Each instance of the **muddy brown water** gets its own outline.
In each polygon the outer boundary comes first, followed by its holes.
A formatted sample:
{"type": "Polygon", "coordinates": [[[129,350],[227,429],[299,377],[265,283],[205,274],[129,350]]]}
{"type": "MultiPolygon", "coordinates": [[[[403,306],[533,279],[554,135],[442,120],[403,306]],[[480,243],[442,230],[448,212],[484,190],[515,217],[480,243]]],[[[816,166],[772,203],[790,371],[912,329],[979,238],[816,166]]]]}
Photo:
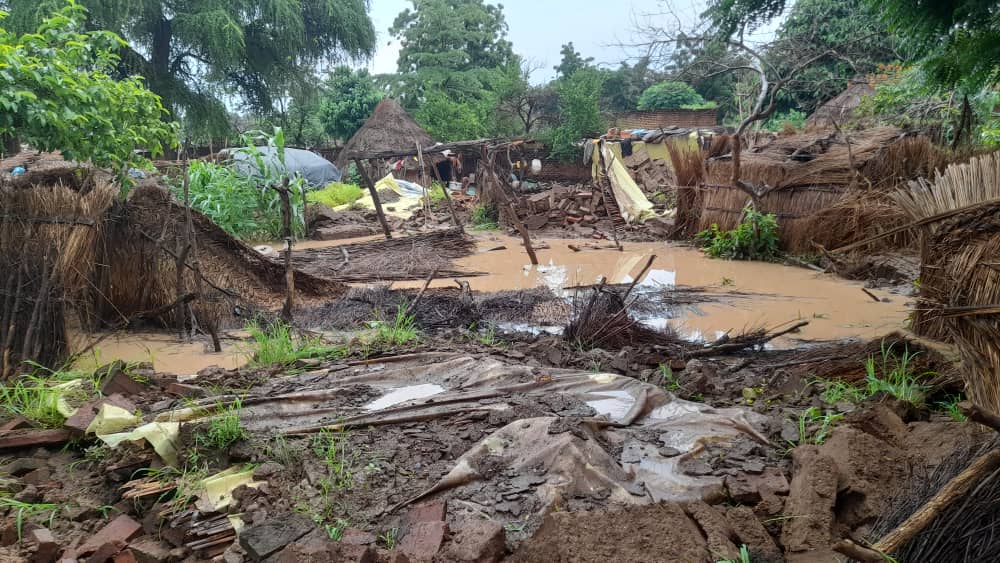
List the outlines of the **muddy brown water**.
{"type": "MultiPolygon", "coordinates": [[[[639,285],[647,291],[662,290],[676,286],[705,287],[708,294],[718,293],[719,299],[641,318],[643,323],[655,327],[670,326],[687,339],[711,341],[728,332],[735,334],[760,327],[773,328],[799,319],[810,323],[792,336],[771,341],[774,347],[792,347],[800,340],[834,340],[854,337],[876,338],[904,326],[908,317],[907,298],[878,290],[870,291],[888,302],[875,302],[861,290],[863,284],[802,268],[769,263],[709,259],[696,249],[666,242],[624,242],[622,251],[612,248],[611,242],[574,239],[544,239],[536,242],[539,266],[531,266],[519,239],[493,234],[477,234],[479,252],[455,262],[458,269],[487,272],[486,276],[466,278],[474,290],[485,292],[546,286],[569,297],[573,286],[593,284],[603,275],[609,283],[630,283],[653,254],[657,257],[639,285]],[[573,251],[570,245],[584,250],[573,251]]],[[[203,342],[180,342],[176,335],[160,333],[130,333],[105,339],[94,353],[80,361],[88,367],[115,359],[153,362],[158,370],[187,374],[213,365],[232,369],[246,361],[245,344],[225,340],[223,352],[214,354],[203,342]]],[[[295,248],[319,248],[380,239],[376,236],[338,241],[302,241],[295,248]]],[[[420,287],[423,281],[395,282],[394,288],[420,287]]],[[[451,279],[436,280],[431,287],[455,287],[451,279]]]]}
{"type": "MultiPolygon", "coordinates": [[[[863,284],[802,268],[770,263],[708,259],[697,249],[665,242],[643,243],[623,243],[624,251],[608,248],[573,251],[569,246],[583,247],[588,241],[551,239],[543,241],[548,248],[537,250],[540,265],[532,267],[519,241],[510,237],[490,236],[478,241],[482,252],[457,261],[460,268],[491,273],[487,276],[467,279],[475,291],[530,288],[545,285],[558,293],[562,288],[592,284],[605,275],[609,283],[628,283],[639,274],[651,255],[656,257],[649,271],[639,283],[648,290],[661,286],[665,289],[676,286],[702,287],[719,294],[720,300],[686,307],[673,313],[643,319],[644,323],[654,327],[671,326],[683,336],[695,340],[714,340],[729,330],[733,334],[759,327],[770,328],[802,318],[810,323],[794,336],[801,339],[832,340],[853,337],[874,338],[904,326],[909,312],[904,297],[877,290],[870,291],[889,302],[875,302],[862,291],[863,284]],[[496,246],[505,246],[505,250],[485,251],[496,246]],[[734,293],[747,293],[739,298],[727,297],[734,293]]],[[[773,341],[779,346],[790,346],[794,341],[786,339],[773,341]]],[[[453,285],[452,280],[442,280],[435,285],[453,285]]],[[[397,287],[420,286],[419,282],[397,285],[397,287]]],[[[607,241],[600,241],[597,246],[611,246],[607,241]]]]}

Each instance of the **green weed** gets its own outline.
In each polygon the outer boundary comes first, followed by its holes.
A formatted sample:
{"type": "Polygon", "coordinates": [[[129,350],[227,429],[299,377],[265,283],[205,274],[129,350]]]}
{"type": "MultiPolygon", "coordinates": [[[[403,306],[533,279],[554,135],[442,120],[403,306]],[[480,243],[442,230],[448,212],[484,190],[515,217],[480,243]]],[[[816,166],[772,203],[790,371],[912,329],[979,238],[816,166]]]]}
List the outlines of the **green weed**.
{"type": "Polygon", "coordinates": [[[371,323],[374,330],[373,343],[376,347],[387,348],[399,346],[404,346],[419,340],[419,333],[415,325],[415,314],[406,315],[406,305],[400,304],[397,308],[396,316],[390,321],[376,320],[371,323]]]}
{"type": "Polygon", "coordinates": [[[734,560],[732,559],[719,560],[717,563],[751,563],[748,545],[742,544],[739,550],[739,559],[734,560]]]}
{"type": "Polygon", "coordinates": [[[250,334],[254,343],[254,348],[251,357],[251,364],[255,366],[269,366],[275,364],[289,366],[301,359],[311,358],[332,359],[343,357],[347,355],[347,350],[342,347],[323,344],[319,338],[296,338],[292,333],[291,327],[283,322],[277,321],[264,326],[256,321],[251,321],[246,325],[246,329],[250,334]]]}
{"type": "Polygon", "coordinates": [[[499,213],[495,205],[478,205],[473,210],[471,220],[474,230],[495,230],[499,229],[499,213]]]}
{"type": "Polygon", "coordinates": [[[676,375],[673,372],[671,367],[666,364],[659,364],[658,369],[660,373],[664,388],[668,391],[675,392],[679,390],[681,386],[680,382],[676,375]]]}
{"type": "Polygon", "coordinates": [[[17,532],[18,542],[22,539],[23,524],[25,519],[32,518],[48,513],[47,524],[50,528],[56,515],[61,509],[60,505],[48,503],[27,503],[7,497],[0,497],[0,508],[5,508],[9,510],[15,511],[15,523],[17,532]]]}
{"type": "Polygon", "coordinates": [[[328,497],[330,490],[342,491],[351,489],[354,485],[357,460],[356,452],[352,452],[349,443],[349,433],[345,431],[330,431],[324,429],[314,437],[312,446],[313,452],[324,464],[328,471],[327,477],[319,482],[324,495],[328,497]]]}
{"type": "Polygon", "coordinates": [[[795,419],[797,425],[798,437],[797,441],[788,441],[792,447],[806,444],[819,445],[823,444],[835,424],[843,419],[844,415],[840,413],[823,413],[818,407],[811,407],[800,413],[795,419]]]}
{"type": "Polygon", "coordinates": [[[911,362],[919,353],[910,353],[906,346],[899,357],[893,351],[894,344],[887,347],[883,341],[879,360],[874,355],[869,357],[865,364],[866,374],[867,392],[869,396],[883,392],[897,399],[919,406],[923,405],[931,387],[921,382],[936,374],[932,372],[914,373],[911,362]]]}
{"type": "Polygon", "coordinates": [[[430,200],[431,204],[436,205],[446,200],[446,196],[444,190],[444,186],[438,182],[434,182],[428,191],[428,196],[430,200]]]}
{"type": "Polygon", "coordinates": [[[335,541],[340,541],[345,530],[350,526],[350,522],[348,520],[337,518],[334,524],[328,524],[324,526],[324,528],[330,540],[335,541]]]}
{"type": "Polygon", "coordinates": [[[322,189],[308,192],[306,198],[309,203],[326,205],[330,207],[336,207],[342,205],[350,204],[361,198],[363,194],[363,190],[357,185],[335,182],[329,184],[322,189]]]}
{"type": "Polygon", "coordinates": [[[959,410],[958,405],[964,398],[960,395],[950,395],[943,400],[935,403],[935,409],[945,413],[957,422],[966,422],[969,418],[959,410]]]}
{"type": "Polygon", "coordinates": [[[194,436],[195,446],[217,450],[224,450],[236,442],[247,438],[249,434],[246,429],[242,427],[240,415],[242,408],[242,400],[235,399],[231,404],[226,405],[220,400],[216,402],[216,415],[210,420],[207,431],[199,431],[194,436]]]}
{"type": "Polygon", "coordinates": [[[496,328],[494,324],[489,324],[487,329],[484,332],[477,334],[476,339],[479,343],[488,346],[497,346],[503,343],[496,337],[496,328]]]}
{"type": "Polygon", "coordinates": [[[395,548],[398,532],[398,528],[392,528],[381,534],[378,536],[378,540],[384,545],[386,549],[391,551],[395,548]]]}
{"type": "Polygon", "coordinates": [[[709,257],[739,260],[776,260],[781,254],[778,245],[778,227],[776,216],[772,214],[763,214],[748,207],[740,224],[735,230],[722,231],[714,223],[711,228],[697,234],[696,239],[709,257]]]}
{"type": "Polygon", "coordinates": [[[817,379],[811,383],[821,385],[825,388],[820,398],[826,403],[832,405],[842,402],[859,403],[869,398],[865,388],[862,388],[839,381],[817,379]]]}
{"type": "Polygon", "coordinates": [[[20,416],[45,428],[59,428],[65,421],[65,417],[58,409],[59,401],[68,390],[52,386],[49,381],[36,376],[24,375],[9,383],[0,383],[0,406],[9,413],[20,416]]]}

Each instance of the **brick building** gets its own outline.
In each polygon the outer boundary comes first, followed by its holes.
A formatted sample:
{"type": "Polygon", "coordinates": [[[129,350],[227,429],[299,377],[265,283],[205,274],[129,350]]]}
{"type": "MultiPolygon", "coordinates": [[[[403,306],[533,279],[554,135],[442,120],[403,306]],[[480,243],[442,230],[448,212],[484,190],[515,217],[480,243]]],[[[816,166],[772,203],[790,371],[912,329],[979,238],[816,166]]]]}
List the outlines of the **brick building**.
{"type": "Polygon", "coordinates": [[[622,129],[656,129],[670,127],[684,127],[689,128],[712,127],[717,125],[718,109],[685,110],[681,109],[664,109],[660,110],[632,111],[615,114],[613,118],[613,126],[622,129]]]}

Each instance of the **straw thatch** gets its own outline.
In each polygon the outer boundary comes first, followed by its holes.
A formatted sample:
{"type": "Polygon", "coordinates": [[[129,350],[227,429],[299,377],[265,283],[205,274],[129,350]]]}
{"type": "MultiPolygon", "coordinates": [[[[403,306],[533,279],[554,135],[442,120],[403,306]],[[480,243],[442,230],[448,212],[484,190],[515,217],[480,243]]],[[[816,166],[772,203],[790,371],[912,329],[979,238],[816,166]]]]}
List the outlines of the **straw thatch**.
{"type": "MultiPolygon", "coordinates": [[[[779,222],[782,248],[790,252],[809,252],[814,250],[814,244],[835,247],[855,241],[905,223],[905,215],[893,206],[886,194],[902,181],[928,175],[943,165],[944,157],[926,138],[905,133],[895,128],[883,127],[844,135],[836,132],[806,133],[777,138],[762,146],[744,151],[741,160],[741,180],[757,186],[766,186],[766,194],[760,199],[761,211],[775,214],[779,222]]],[[[694,209],[678,209],[679,221],[694,221],[687,214],[696,213],[698,231],[716,224],[723,229],[734,229],[751,199],[745,191],[732,186],[732,158],[728,155],[706,162],[706,182],[694,209]]]]}
{"type": "Polygon", "coordinates": [[[373,151],[395,150],[406,151],[415,149],[415,144],[419,143],[422,148],[433,145],[434,141],[395,100],[388,98],[380,102],[366,122],[348,141],[338,156],[336,164],[342,171],[352,158],[364,158],[366,153],[373,151]]]}
{"type": "MultiPolygon", "coordinates": [[[[135,189],[125,203],[118,198],[119,189],[103,171],[68,164],[55,157],[55,162],[33,161],[27,175],[0,179],[0,287],[0,370],[5,378],[22,370],[27,359],[56,367],[68,354],[67,325],[78,325],[84,329],[129,327],[141,320],[162,326],[215,327],[224,321],[243,322],[233,317],[234,306],[248,311],[275,306],[284,295],[284,269],[228,235],[199,212],[191,211],[194,244],[178,277],[176,258],[188,243],[186,213],[165,188],[152,179],[135,189]],[[176,303],[186,294],[195,294],[197,298],[184,300],[184,316],[176,303]],[[71,312],[80,318],[77,323],[66,320],[71,312]]],[[[332,297],[346,291],[345,285],[297,271],[295,290],[306,297],[332,297]]]]}
{"type": "Polygon", "coordinates": [[[875,89],[867,82],[855,81],[850,83],[845,90],[816,109],[812,115],[807,119],[806,126],[810,128],[828,128],[845,123],[852,115],[855,109],[859,107],[865,97],[875,93],[875,89]]]}
{"type": "Polygon", "coordinates": [[[942,215],[945,219],[922,226],[920,297],[912,328],[919,334],[954,342],[962,358],[969,395],[975,402],[1000,413],[1000,154],[995,153],[973,159],[969,163],[954,165],[935,177],[933,183],[923,180],[911,183],[910,188],[895,195],[896,199],[913,219],[926,221],[942,215]]]}

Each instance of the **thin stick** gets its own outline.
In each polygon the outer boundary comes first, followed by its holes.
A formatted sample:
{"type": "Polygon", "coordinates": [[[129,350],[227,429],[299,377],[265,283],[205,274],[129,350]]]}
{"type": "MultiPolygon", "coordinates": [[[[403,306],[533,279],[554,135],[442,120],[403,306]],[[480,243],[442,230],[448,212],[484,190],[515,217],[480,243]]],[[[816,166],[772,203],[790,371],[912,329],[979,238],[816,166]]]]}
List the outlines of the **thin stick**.
{"type": "Polygon", "coordinates": [[[854,560],[865,562],[888,561],[887,557],[869,548],[864,547],[855,543],[849,539],[842,539],[833,546],[833,550],[846,556],[854,560]]]}
{"type": "Polygon", "coordinates": [[[719,345],[689,352],[684,356],[687,358],[693,358],[709,356],[737,351],[753,346],[761,345],[783,335],[794,331],[809,324],[809,321],[802,320],[783,330],[767,335],[755,340],[747,342],[739,342],[719,345]]]}
{"type": "Polygon", "coordinates": [[[442,185],[443,194],[447,204],[454,224],[460,231],[464,233],[464,228],[459,219],[455,210],[454,205],[450,196],[448,187],[448,183],[443,180],[436,165],[432,165],[432,169],[434,172],[435,176],[442,185]]]}
{"type": "Polygon", "coordinates": [[[1000,416],[969,401],[962,401],[957,406],[961,413],[970,419],[1000,432],[1000,416]]]}
{"type": "Polygon", "coordinates": [[[361,159],[355,158],[354,161],[361,177],[370,192],[378,219],[382,227],[387,240],[392,239],[390,228],[386,220],[377,191],[365,167],[362,163],[361,159]]]}
{"type": "Polygon", "coordinates": [[[430,219],[431,211],[430,199],[426,183],[425,162],[424,162],[422,149],[419,142],[415,142],[417,149],[417,156],[419,168],[420,183],[423,190],[423,195],[424,197],[423,204],[426,213],[424,223],[426,227],[430,219]]]}
{"type": "Polygon", "coordinates": [[[965,470],[950,481],[943,487],[925,504],[908,518],[898,527],[872,546],[873,550],[883,553],[892,553],[896,551],[925,529],[940,513],[946,509],[955,501],[967,495],[972,488],[986,475],[996,470],[1000,465],[1000,450],[992,450],[976,460],[965,470]]]}
{"type": "Polygon", "coordinates": [[[538,265],[538,260],[531,242],[529,234],[526,228],[519,219],[513,203],[510,203],[508,208],[510,217],[512,222],[522,237],[525,248],[532,265],[538,265]]]}
{"type": "Polygon", "coordinates": [[[861,287],[860,289],[868,296],[873,300],[880,303],[882,301],[877,296],[867,289],[868,288],[861,287]]]}
{"type": "Polygon", "coordinates": [[[292,312],[294,297],[294,270],[292,264],[292,215],[290,199],[289,178],[285,176],[280,187],[274,187],[279,193],[281,201],[283,218],[283,232],[285,244],[285,253],[284,257],[286,294],[281,316],[286,323],[292,324],[292,312]]]}
{"type": "Polygon", "coordinates": [[[634,288],[645,275],[653,263],[656,258],[656,255],[651,255],[647,262],[638,275],[632,282],[625,293],[622,298],[623,302],[626,300],[634,288]]]}
{"type": "Polygon", "coordinates": [[[435,278],[439,269],[435,268],[426,279],[423,286],[413,301],[408,306],[404,313],[404,317],[408,317],[415,308],[417,304],[423,296],[434,278],[435,278]]]}

